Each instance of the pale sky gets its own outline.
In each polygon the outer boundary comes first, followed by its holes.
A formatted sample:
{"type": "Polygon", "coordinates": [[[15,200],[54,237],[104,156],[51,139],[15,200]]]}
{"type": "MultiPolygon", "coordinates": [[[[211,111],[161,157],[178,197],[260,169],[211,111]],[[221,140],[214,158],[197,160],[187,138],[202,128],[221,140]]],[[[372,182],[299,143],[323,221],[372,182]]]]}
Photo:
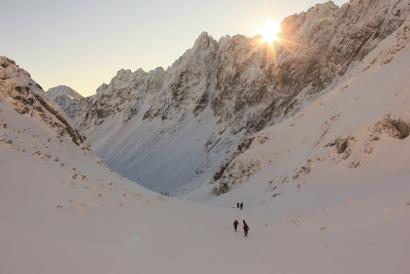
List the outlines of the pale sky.
{"type": "MultiPolygon", "coordinates": [[[[62,84],[67,85],[84,95],[91,95],[102,82],[108,83],[120,68],[135,70],[141,68],[148,70],[161,66],[165,68],[170,65],[190,47],[202,31],[206,31],[216,39],[226,35],[243,34],[249,36],[255,36],[260,25],[269,20],[280,21],[287,16],[307,9],[317,3],[327,2],[318,0],[139,0],[0,0],[0,55],[8,56],[29,72],[36,81],[46,90],[51,87],[62,84]]],[[[341,5],[348,0],[336,0],[335,4],[341,5]]]]}

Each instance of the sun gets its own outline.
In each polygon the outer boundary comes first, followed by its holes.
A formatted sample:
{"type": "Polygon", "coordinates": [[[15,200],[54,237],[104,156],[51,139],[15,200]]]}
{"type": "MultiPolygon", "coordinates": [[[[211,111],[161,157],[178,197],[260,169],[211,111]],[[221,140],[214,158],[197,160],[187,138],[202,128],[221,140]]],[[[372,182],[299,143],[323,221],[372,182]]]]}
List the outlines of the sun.
{"type": "Polygon", "coordinates": [[[281,31],[281,27],[279,23],[275,21],[267,21],[259,30],[259,34],[264,42],[270,44],[271,44],[276,41],[280,40],[280,36],[279,35],[281,31]]]}

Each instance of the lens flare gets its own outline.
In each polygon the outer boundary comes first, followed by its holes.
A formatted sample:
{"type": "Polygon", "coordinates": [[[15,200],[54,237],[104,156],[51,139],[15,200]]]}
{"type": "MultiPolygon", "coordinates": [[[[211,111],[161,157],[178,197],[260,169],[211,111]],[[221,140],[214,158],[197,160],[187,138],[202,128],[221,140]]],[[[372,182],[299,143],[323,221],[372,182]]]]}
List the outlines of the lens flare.
{"type": "Polygon", "coordinates": [[[275,21],[267,21],[259,30],[259,34],[264,42],[270,44],[271,44],[276,41],[280,40],[280,36],[279,35],[281,31],[281,27],[279,23],[275,21]]]}

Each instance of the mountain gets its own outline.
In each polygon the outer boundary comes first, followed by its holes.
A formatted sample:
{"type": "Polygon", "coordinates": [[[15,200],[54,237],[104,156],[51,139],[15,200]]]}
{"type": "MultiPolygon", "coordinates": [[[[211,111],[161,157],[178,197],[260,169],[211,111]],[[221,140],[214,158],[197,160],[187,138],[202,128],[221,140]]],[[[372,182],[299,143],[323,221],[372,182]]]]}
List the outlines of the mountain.
{"type": "Polygon", "coordinates": [[[57,103],[68,116],[72,119],[74,119],[79,110],[81,102],[83,98],[83,96],[82,96],[71,88],[63,85],[62,85],[55,87],[51,88],[47,91],[47,95],[57,103]]]}
{"type": "Polygon", "coordinates": [[[259,37],[249,38],[238,35],[233,37],[227,36],[217,41],[206,33],[202,33],[193,46],[168,69],[159,68],[149,72],[120,70],[110,83],[101,85],[94,96],[85,99],[74,118],[87,136],[94,150],[114,170],[130,179],[140,182],[150,189],[161,192],[185,193],[213,180],[228,162],[247,146],[250,137],[264,129],[298,113],[303,106],[337,85],[339,79],[347,78],[369,53],[401,27],[407,19],[410,11],[408,1],[356,0],[339,7],[331,2],[317,5],[305,12],[288,17],[282,23],[282,41],[271,47],[261,42],[259,37]]]}
{"type": "Polygon", "coordinates": [[[79,100],[83,99],[83,96],[82,96],[70,87],[62,85],[60,85],[55,87],[48,89],[47,91],[47,95],[54,100],[55,100],[61,96],[66,97],[72,100],[79,100]]]}
{"type": "Polygon", "coordinates": [[[409,110],[410,94],[410,68],[407,64],[410,60],[410,20],[408,19],[400,28],[382,42],[357,65],[313,101],[305,103],[296,114],[249,137],[239,146],[237,152],[219,168],[208,185],[189,194],[186,198],[207,201],[209,192],[222,197],[213,199],[213,203],[239,197],[261,202],[271,199],[287,199],[288,192],[294,189],[315,188],[321,185],[355,196],[368,195],[369,189],[374,188],[388,192],[391,187],[403,187],[410,173],[407,166],[408,158],[405,148],[410,144],[410,114],[409,110]],[[357,189],[345,190],[354,187],[350,184],[356,184],[357,189]]]}

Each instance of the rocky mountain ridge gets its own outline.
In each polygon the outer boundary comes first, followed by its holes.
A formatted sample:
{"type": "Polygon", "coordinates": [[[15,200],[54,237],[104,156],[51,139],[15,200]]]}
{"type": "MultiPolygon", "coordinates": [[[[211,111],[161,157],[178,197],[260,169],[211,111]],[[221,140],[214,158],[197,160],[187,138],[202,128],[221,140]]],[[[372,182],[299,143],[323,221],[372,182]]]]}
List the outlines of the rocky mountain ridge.
{"type": "Polygon", "coordinates": [[[165,192],[179,192],[183,188],[188,191],[211,179],[252,135],[296,113],[304,103],[333,85],[339,78],[343,77],[386,38],[400,27],[407,19],[410,13],[410,3],[406,0],[353,0],[341,7],[329,2],[317,5],[305,12],[286,18],[282,23],[281,41],[272,46],[262,43],[259,37],[249,38],[240,35],[223,37],[218,42],[206,33],[202,33],[192,47],[170,67],[165,70],[161,68],[148,72],[124,70],[119,71],[109,84],[101,85],[94,96],[82,100],[80,110],[74,118],[77,123],[86,134],[96,152],[117,172],[154,190],[165,192]]]}
{"type": "MultiPolygon", "coordinates": [[[[64,137],[68,137],[77,145],[81,146],[86,149],[85,139],[76,128],[63,113],[59,111],[59,107],[50,99],[42,89],[42,87],[32,80],[30,74],[19,67],[15,62],[8,58],[0,55],[0,101],[4,101],[11,105],[17,113],[31,117],[37,117],[49,127],[53,129],[60,139],[64,137]]],[[[7,127],[7,125],[3,125],[3,127],[7,127]]]]}

